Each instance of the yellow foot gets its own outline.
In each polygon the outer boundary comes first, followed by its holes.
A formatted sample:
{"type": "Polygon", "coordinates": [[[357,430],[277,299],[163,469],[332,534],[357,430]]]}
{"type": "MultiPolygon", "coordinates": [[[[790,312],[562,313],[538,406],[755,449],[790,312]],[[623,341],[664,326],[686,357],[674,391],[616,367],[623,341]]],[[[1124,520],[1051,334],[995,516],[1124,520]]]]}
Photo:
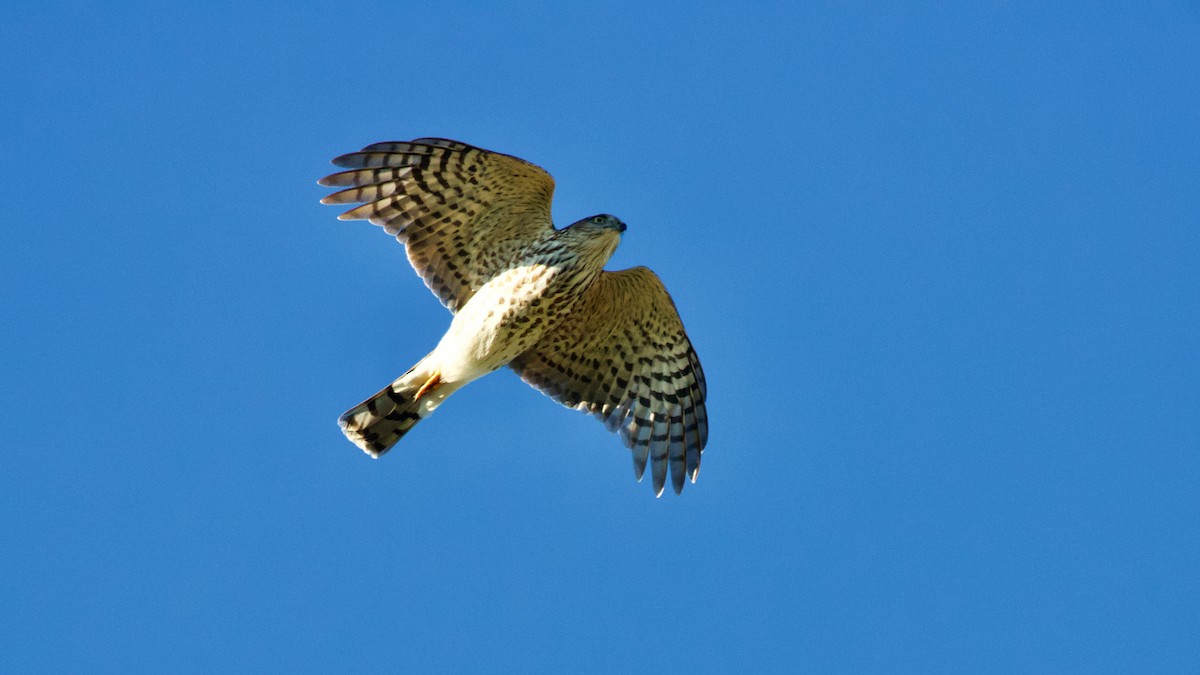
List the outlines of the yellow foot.
{"type": "Polygon", "coordinates": [[[441,376],[440,371],[435,371],[418,390],[413,400],[420,400],[422,396],[438,387],[441,383],[441,376]]]}

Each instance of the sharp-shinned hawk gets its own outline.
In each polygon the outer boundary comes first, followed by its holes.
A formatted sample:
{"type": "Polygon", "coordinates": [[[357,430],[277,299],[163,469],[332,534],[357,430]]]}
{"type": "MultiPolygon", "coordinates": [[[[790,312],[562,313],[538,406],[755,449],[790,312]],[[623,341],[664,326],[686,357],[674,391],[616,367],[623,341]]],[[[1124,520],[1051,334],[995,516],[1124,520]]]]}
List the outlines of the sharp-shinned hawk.
{"type": "Polygon", "coordinates": [[[595,415],[632,450],[635,473],[640,482],[649,459],[655,494],[661,496],[669,466],[674,491],[680,493],[687,475],[695,483],[707,437],[706,387],[701,366],[672,300],[658,277],[644,266],[610,273],[603,270],[627,226],[612,215],[597,215],[556,230],[550,218],[554,180],[541,168],[517,158],[445,139],[423,138],[408,142],[377,143],[332,160],[346,170],[320,179],[320,185],[345,188],[322,199],[325,204],[361,204],[338,217],[343,220],[367,219],[404,243],[410,263],[454,316],[449,328],[434,350],[388,387],[343,414],[338,422],[347,437],[374,458],[381,455],[460,387],[507,364],[527,382],[562,404],[595,415]]]}

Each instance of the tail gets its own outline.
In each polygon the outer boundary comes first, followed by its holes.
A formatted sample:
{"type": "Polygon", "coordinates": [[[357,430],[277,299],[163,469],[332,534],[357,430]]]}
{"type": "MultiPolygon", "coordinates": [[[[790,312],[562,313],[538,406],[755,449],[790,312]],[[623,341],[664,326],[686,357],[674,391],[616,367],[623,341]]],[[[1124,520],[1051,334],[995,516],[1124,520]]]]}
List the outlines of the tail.
{"type": "Polygon", "coordinates": [[[358,405],[345,412],[338,421],[343,432],[349,440],[374,458],[378,458],[389,450],[418,422],[431,414],[457,387],[444,386],[440,381],[440,372],[425,365],[428,359],[424,359],[390,385],[358,405]]]}

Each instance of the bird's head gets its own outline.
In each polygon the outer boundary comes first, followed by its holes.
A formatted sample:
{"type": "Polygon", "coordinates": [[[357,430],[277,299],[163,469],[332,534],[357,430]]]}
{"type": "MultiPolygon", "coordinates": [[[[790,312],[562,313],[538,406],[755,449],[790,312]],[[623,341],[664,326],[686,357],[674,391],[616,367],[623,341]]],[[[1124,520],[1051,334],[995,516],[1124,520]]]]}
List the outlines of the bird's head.
{"type": "Polygon", "coordinates": [[[626,225],[614,216],[606,214],[599,214],[578,221],[560,231],[558,235],[559,240],[565,242],[580,254],[589,259],[598,260],[597,269],[605,263],[619,245],[621,233],[625,231],[626,225]]]}
{"type": "Polygon", "coordinates": [[[572,228],[577,228],[584,231],[614,231],[619,234],[626,230],[626,225],[620,220],[614,216],[607,214],[600,214],[577,221],[570,226],[572,228]]]}

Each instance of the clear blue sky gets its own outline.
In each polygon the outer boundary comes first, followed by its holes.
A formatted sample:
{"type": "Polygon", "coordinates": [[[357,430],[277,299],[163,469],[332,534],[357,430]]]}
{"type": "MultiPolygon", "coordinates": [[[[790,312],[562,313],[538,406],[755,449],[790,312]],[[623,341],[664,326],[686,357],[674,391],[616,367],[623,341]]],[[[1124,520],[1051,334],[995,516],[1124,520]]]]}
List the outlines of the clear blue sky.
{"type": "Polygon", "coordinates": [[[998,1],[965,3],[744,3],[744,8],[644,2],[608,5],[455,3],[126,5],[23,3],[0,22],[4,225],[0,230],[0,415],[0,671],[646,671],[1197,672],[1200,654],[1200,4],[1184,1],[1095,4],[998,1]],[[633,478],[628,452],[594,420],[554,404],[503,370],[463,390],[379,462],[344,440],[334,420],[428,352],[450,320],[385,233],[318,204],[329,158],[372,142],[444,135],[533,160],[557,177],[556,222],[609,211],[630,225],[611,267],[652,266],[672,291],[708,373],[711,438],[698,484],[658,500],[633,478]]]}

